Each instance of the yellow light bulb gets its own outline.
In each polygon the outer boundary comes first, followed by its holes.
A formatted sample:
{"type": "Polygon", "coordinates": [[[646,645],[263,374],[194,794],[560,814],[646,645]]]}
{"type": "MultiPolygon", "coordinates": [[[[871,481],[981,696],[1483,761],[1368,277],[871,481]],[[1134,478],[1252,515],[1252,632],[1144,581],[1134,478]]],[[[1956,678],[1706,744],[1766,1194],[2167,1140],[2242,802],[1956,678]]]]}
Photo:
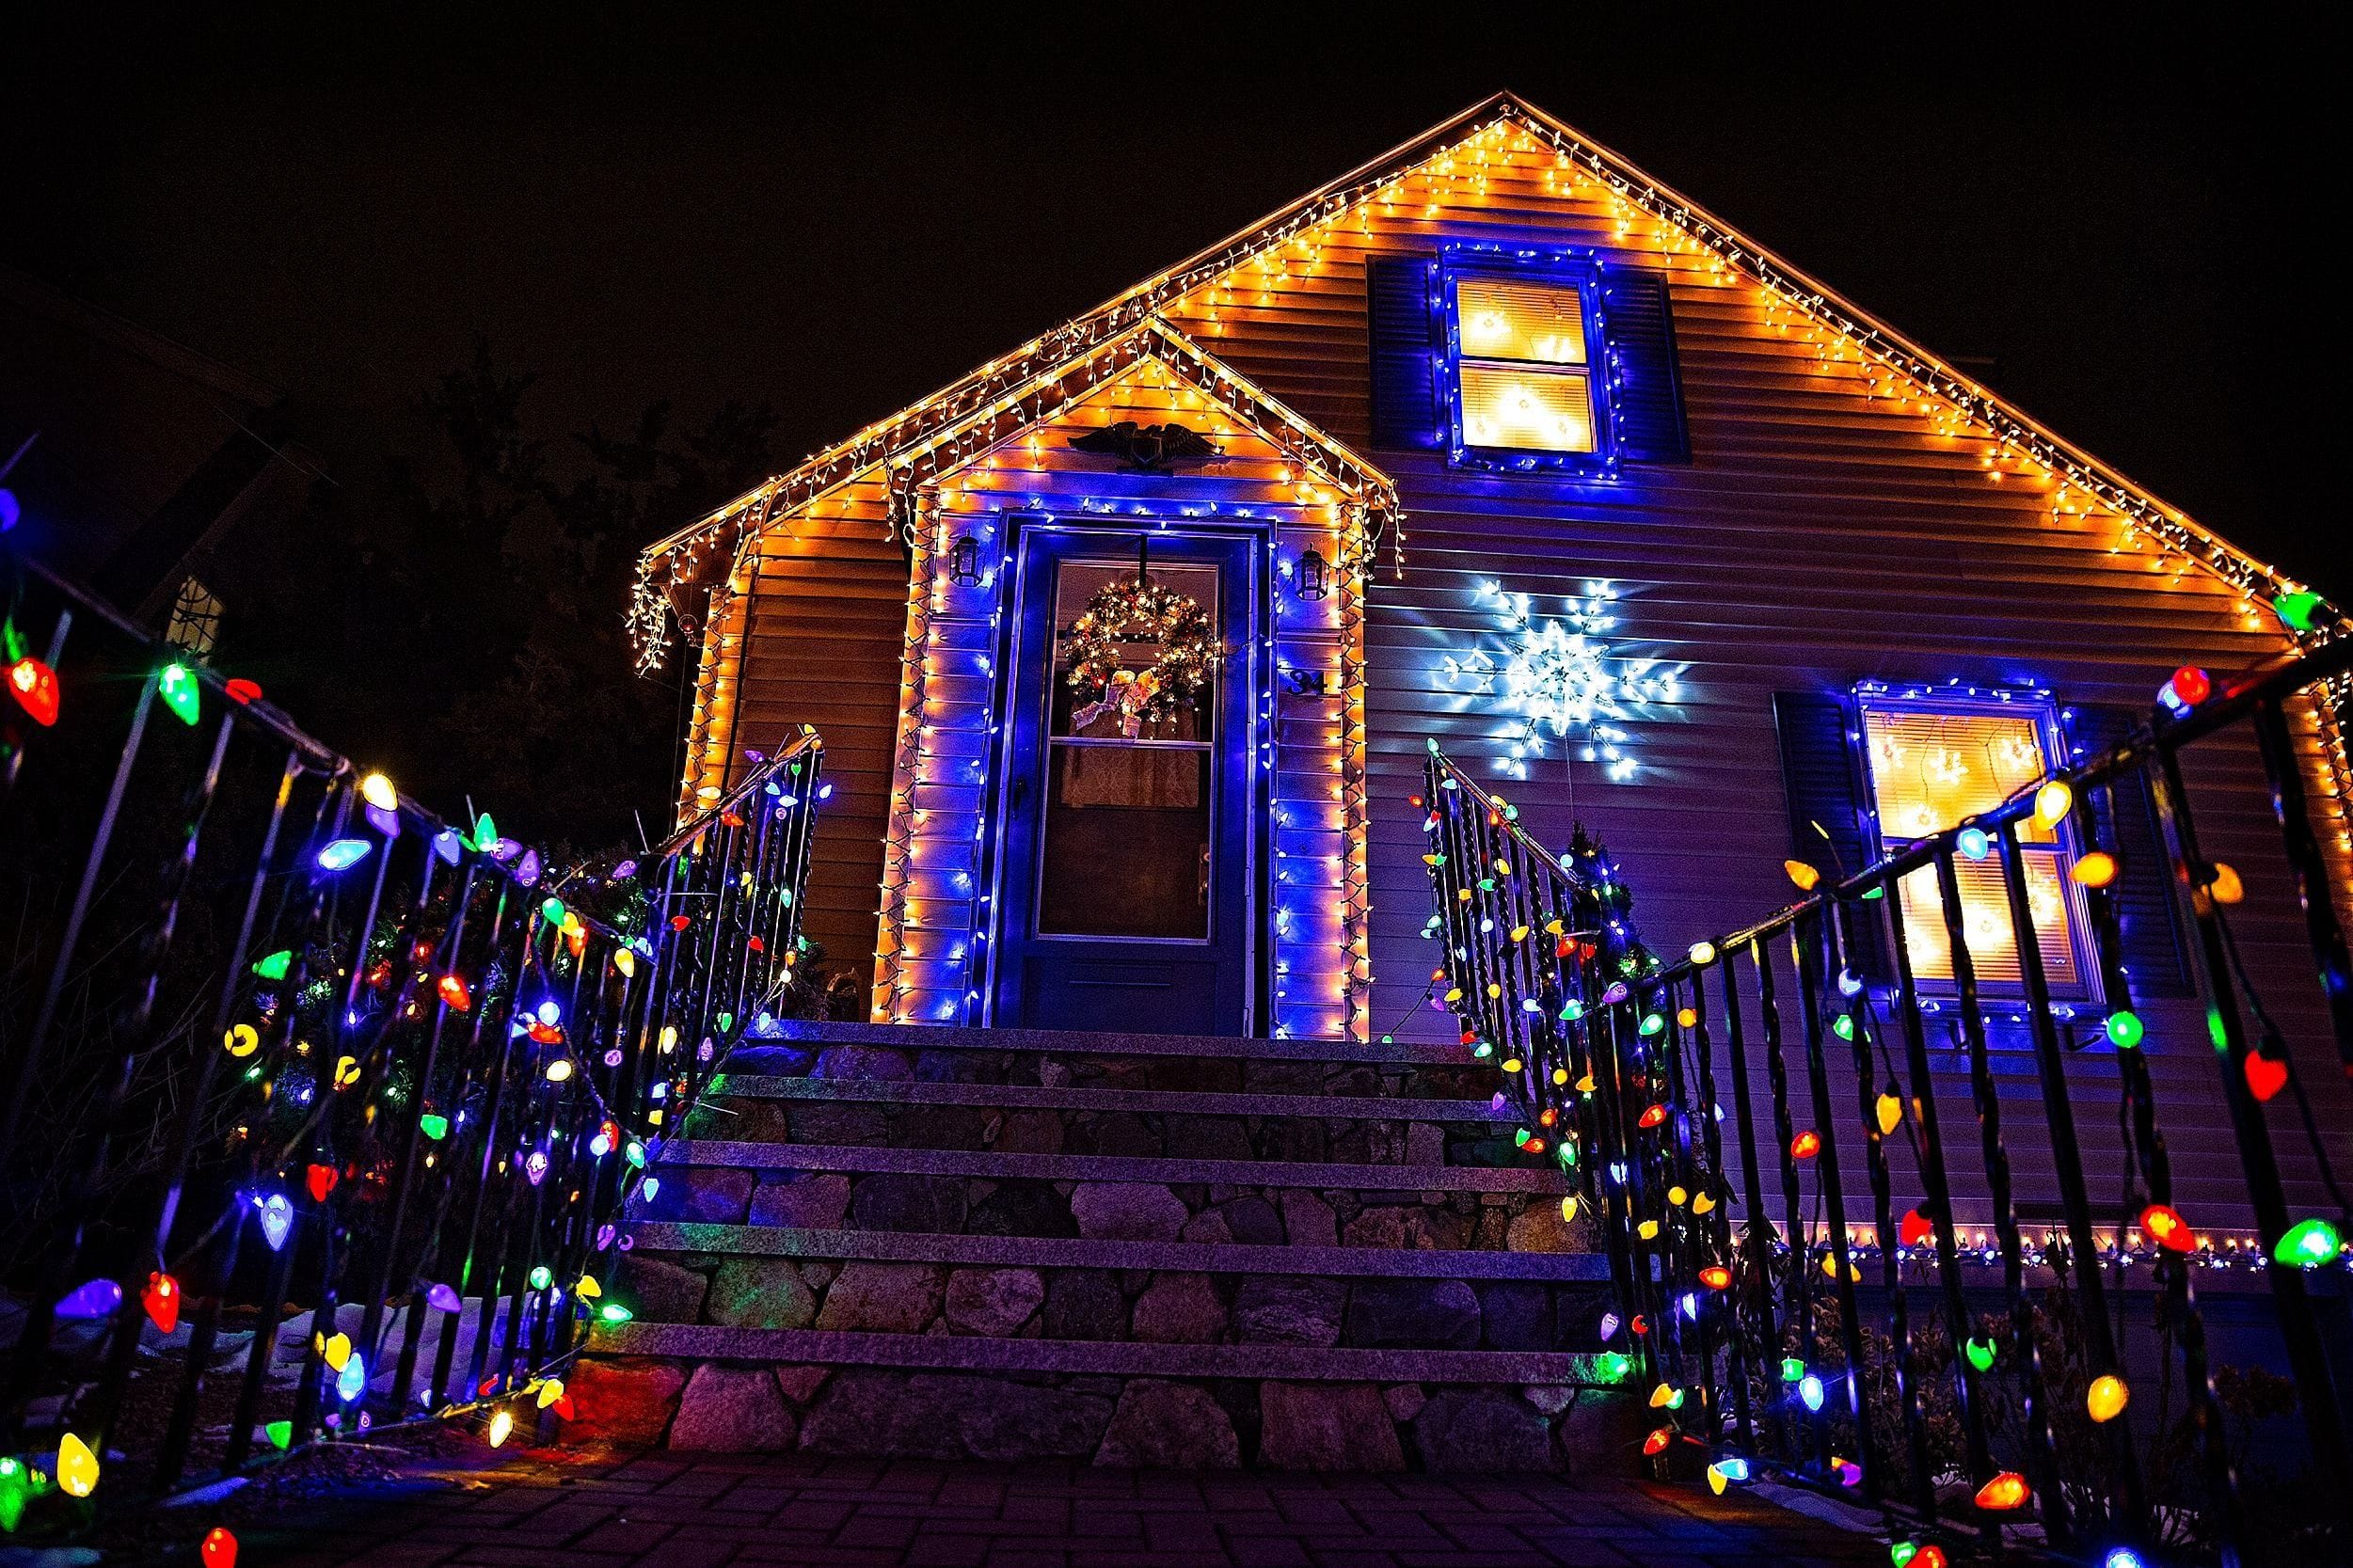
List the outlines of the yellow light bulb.
{"type": "Polygon", "coordinates": [[[1561,1217],[1566,1222],[1574,1221],[1578,1208],[1578,1199],[1573,1194],[1563,1197],[1560,1207],[1561,1217]]]}
{"type": "Polygon", "coordinates": [[[77,1498],[88,1497],[96,1486],[100,1472],[99,1457],[83,1439],[68,1431],[61,1438],[57,1453],[56,1479],[59,1487],[68,1495],[77,1498]]]}
{"type": "Polygon", "coordinates": [[[2035,820],[2047,828],[2054,826],[2066,817],[2073,806],[2072,788],[2064,781],[2052,780],[2042,786],[2036,793],[2033,814],[2035,820]]]}
{"type": "Polygon", "coordinates": [[[1883,1092],[1877,1099],[1875,1106],[1878,1125],[1883,1135],[1891,1135],[1902,1120],[1902,1102],[1896,1095],[1883,1092]]]}
{"type": "Polygon", "coordinates": [[[501,1447],[511,1433],[515,1423],[514,1417],[509,1410],[501,1408],[494,1414],[489,1424],[487,1438],[490,1447],[494,1449],[501,1447]]]}
{"type": "Polygon", "coordinates": [[[2118,866],[2114,857],[2105,851],[2094,850],[2086,853],[2072,866],[2069,873],[2071,879],[2083,886],[2097,888],[2107,887],[2116,878],[2118,866]]]}
{"type": "Polygon", "coordinates": [[[2103,1423],[2112,1419],[2124,1409],[2129,1401],[2129,1388],[2122,1379],[2113,1375],[2102,1375],[2092,1381],[2087,1392],[2087,1408],[2092,1422],[2103,1423]]]}
{"type": "Polygon", "coordinates": [[[361,795],[368,804],[383,811],[396,811],[398,804],[398,792],[389,777],[380,772],[372,772],[363,779],[360,788],[361,795]]]}

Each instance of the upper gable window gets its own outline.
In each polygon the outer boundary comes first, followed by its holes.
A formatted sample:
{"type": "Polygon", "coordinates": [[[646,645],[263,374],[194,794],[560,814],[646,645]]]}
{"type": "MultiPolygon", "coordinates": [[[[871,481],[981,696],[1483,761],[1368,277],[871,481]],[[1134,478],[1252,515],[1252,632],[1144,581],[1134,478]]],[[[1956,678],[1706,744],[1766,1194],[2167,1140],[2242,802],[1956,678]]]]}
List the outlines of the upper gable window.
{"type": "Polygon", "coordinates": [[[1598,404],[1589,346],[1598,335],[1590,317],[1589,267],[1509,277],[1449,267],[1444,274],[1444,298],[1452,361],[1453,445],[1457,458],[1477,462],[1484,453],[1509,466],[1535,466],[1549,459],[1577,462],[1602,457],[1604,415],[1598,404]],[[1518,453],[1534,461],[1515,463],[1518,453]]]}
{"type": "Polygon", "coordinates": [[[1465,242],[1441,245],[1435,255],[1374,257],[1367,266],[1367,319],[1371,341],[1371,431],[1375,448],[1437,451],[1464,467],[1595,478],[1618,476],[1623,465],[1682,465],[1692,461],[1677,366],[1671,293],[1665,274],[1588,246],[1548,248],[1465,242]]]}
{"type": "Polygon", "coordinates": [[[1459,351],[1461,430],[1466,447],[1581,454],[1595,451],[1596,433],[1582,291],[1576,287],[1518,284],[1486,278],[1459,277],[1455,282],[1459,351]]]}

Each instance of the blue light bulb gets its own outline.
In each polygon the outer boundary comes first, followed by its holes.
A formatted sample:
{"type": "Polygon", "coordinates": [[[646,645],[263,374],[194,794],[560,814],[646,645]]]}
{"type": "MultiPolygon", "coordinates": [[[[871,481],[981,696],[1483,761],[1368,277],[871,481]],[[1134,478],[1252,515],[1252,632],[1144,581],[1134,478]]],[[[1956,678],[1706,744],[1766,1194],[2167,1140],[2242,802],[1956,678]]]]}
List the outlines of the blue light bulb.
{"type": "Polygon", "coordinates": [[[1809,1412],[1819,1413],[1824,1402],[1825,1392],[1823,1383],[1816,1373],[1808,1372],[1799,1382],[1799,1396],[1809,1412]]]}

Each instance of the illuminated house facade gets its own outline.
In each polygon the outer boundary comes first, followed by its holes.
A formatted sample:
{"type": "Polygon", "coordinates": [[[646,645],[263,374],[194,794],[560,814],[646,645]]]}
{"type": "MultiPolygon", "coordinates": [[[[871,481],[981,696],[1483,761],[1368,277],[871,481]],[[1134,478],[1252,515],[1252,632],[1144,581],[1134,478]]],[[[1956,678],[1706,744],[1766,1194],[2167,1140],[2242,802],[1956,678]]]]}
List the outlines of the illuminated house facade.
{"type": "MultiPolygon", "coordinates": [[[[1453,1038],[1453,1021],[1431,1006],[1419,779],[1428,742],[1494,779],[1546,843],[1581,822],[1615,850],[1653,942],[1677,947],[1785,899],[1785,859],[1848,867],[1979,809],[2134,722],[2175,666],[2245,667],[2295,645],[2270,602],[2293,585],[1619,158],[1524,103],[1496,98],[841,443],[648,551],[634,616],[646,657],[699,660],[684,797],[711,794],[791,723],[823,731],[835,789],[806,922],[836,964],[871,953],[874,1021],[1405,1041],[1453,1038]]],[[[2125,936],[2154,1043],[2202,1037],[2182,926],[2152,854],[2127,872],[2125,936]]],[[[2097,1008],[2063,835],[2030,853],[2031,901],[2059,994],[2097,1008]]],[[[2319,1013],[2292,899],[2278,886],[2249,889],[2250,961],[2281,963],[2275,1007],[2292,1036],[2319,1013]]],[[[2219,858],[2277,856],[2248,741],[2196,759],[2239,784],[2204,829],[2219,858]]],[[[2345,747],[2327,714],[2293,716],[2325,847],[2346,887],[2345,747]]],[[[1982,969],[1999,994],[2008,916],[1991,893],[1968,910],[1982,969]]],[[[1905,899],[1934,977],[1934,892],[1905,899]]],[[[2177,1159],[2228,1133],[2185,1106],[2177,1159]]],[[[2219,1106],[2209,1073],[2160,1090],[2219,1106]]],[[[2123,846],[2155,842],[2147,817],[2118,824],[2123,846]]],[[[2311,1082],[2335,1079],[2321,1025],[2311,1082]]]]}

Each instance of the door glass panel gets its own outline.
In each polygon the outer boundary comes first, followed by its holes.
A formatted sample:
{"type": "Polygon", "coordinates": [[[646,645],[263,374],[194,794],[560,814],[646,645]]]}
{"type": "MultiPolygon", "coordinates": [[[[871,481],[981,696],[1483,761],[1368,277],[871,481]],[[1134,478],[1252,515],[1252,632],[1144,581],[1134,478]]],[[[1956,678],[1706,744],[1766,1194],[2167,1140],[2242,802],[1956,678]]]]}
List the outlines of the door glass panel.
{"type": "MultiPolygon", "coordinates": [[[[1037,928],[1041,934],[1206,940],[1210,935],[1209,901],[1213,879],[1211,749],[1216,736],[1216,681],[1190,694],[1156,688],[1152,678],[1160,645],[1143,631],[1117,644],[1116,673],[1104,686],[1072,682],[1072,631],[1104,585],[1134,578],[1136,564],[1128,562],[1063,562],[1056,578],[1056,641],[1047,765],[1049,781],[1041,858],[1037,928]]],[[[1191,596],[1219,625],[1219,573],[1214,565],[1179,562],[1151,565],[1148,581],[1191,596]]]]}

